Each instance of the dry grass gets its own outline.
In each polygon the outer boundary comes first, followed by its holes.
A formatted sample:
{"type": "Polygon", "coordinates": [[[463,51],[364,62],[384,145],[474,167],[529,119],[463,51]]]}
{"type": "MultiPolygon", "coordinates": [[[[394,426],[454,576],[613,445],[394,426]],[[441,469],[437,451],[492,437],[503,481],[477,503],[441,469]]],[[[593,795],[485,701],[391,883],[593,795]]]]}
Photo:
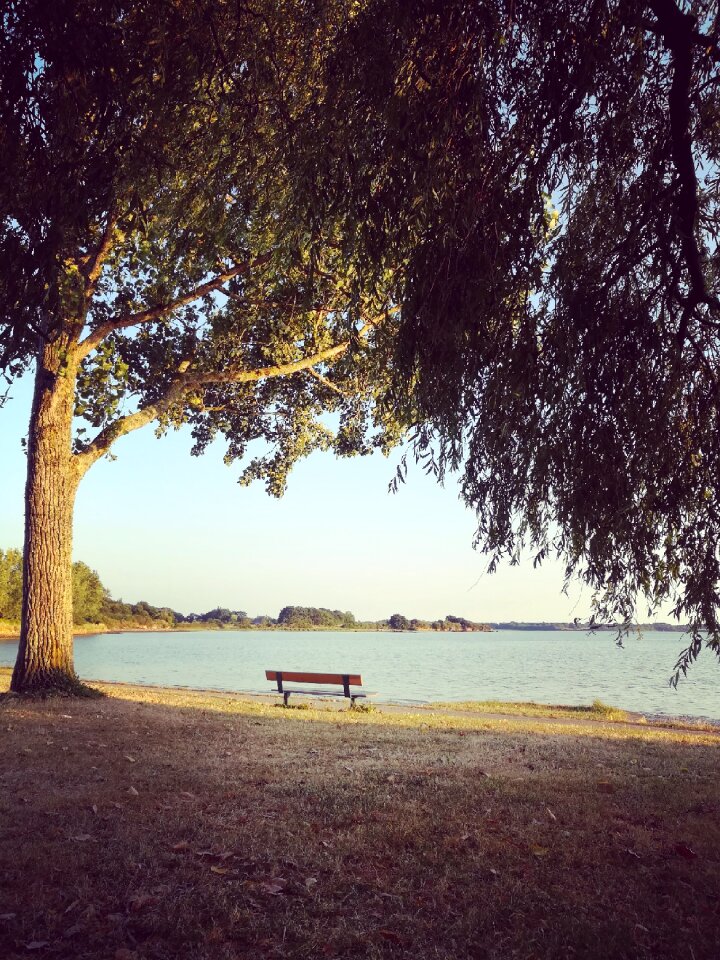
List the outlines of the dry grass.
{"type": "Polygon", "coordinates": [[[0,698],[0,953],[1,957],[96,958],[411,958],[417,960],[471,958],[624,958],[717,960],[720,937],[720,737],[702,733],[625,725],[446,714],[439,711],[354,713],[330,709],[284,710],[271,703],[213,694],[106,686],[109,698],[101,701],[27,701],[0,698]]]}
{"type": "Polygon", "coordinates": [[[595,720],[618,722],[625,722],[631,719],[631,715],[626,711],[606,704],[600,700],[595,700],[592,704],[577,706],[548,705],[531,702],[475,701],[438,703],[433,706],[437,708],[487,714],[499,714],[537,718],[595,720]]]}

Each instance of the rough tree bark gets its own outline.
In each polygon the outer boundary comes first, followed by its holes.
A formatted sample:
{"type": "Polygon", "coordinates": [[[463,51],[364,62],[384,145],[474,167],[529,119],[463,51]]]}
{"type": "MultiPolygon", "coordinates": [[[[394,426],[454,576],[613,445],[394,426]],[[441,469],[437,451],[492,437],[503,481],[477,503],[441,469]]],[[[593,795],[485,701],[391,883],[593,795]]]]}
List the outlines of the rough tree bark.
{"type": "Polygon", "coordinates": [[[72,520],[79,473],[72,454],[71,437],[77,367],[70,338],[62,332],[50,342],[41,341],[38,352],[34,395],[28,437],[28,467],[25,498],[24,579],[20,645],[10,689],[20,692],[79,688],[73,665],[72,565],[72,520]]]}

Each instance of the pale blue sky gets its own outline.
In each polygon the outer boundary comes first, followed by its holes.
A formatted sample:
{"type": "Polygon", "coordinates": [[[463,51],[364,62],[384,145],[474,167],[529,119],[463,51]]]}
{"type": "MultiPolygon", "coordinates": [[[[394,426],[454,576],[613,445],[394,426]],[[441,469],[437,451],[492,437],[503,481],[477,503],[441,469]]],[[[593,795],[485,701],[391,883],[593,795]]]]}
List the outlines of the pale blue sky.
{"type": "MultiPolygon", "coordinates": [[[[190,457],[190,436],[183,431],[158,440],[150,427],[119,440],[114,449],[118,460],[97,462],[80,486],[76,507],[74,555],[96,569],[113,595],[133,603],[141,599],[187,612],[222,606],[275,616],[284,604],[324,606],[351,611],[360,619],[380,619],[396,612],[431,620],[453,614],[477,620],[567,620],[588,615],[589,597],[578,590],[563,596],[561,568],[554,562],[534,571],[530,562],[487,576],[483,557],[472,549],[473,515],[459,501],[454,483],[442,488],[415,469],[406,484],[395,496],[386,490],[400,455],[342,460],[318,453],[296,467],[283,500],[270,499],[259,484],[246,489],[238,485],[239,466],[224,466],[219,442],[201,458],[190,457]]],[[[21,546],[25,457],[19,441],[26,432],[30,406],[30,383],[27,379],[11,388],[11,398],[0,411],[0,547],[21,546]]]]}

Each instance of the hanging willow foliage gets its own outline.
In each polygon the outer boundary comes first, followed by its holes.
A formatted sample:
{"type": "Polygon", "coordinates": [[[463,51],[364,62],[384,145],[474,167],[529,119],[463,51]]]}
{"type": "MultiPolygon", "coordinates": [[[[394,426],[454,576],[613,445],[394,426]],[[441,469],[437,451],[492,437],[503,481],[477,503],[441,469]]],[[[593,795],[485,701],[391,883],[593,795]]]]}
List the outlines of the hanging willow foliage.
{"type": "Polygon", "coordinates": [[[450,468],[461,472],[462,496],[478,513],[477,542],[494,564],[530,549],[538,561],[556,554],[593,589],[596,617],[631,622],[640,598],[652,610],[671,601],[677,616],[692,623],[690,645],[678,661],[675,682],[705,643],[719,655],[720,446],[718,439],[720,352],[719,254],[720,58],[717,3],[505,0],[429,0],[408,4],[374,0],[344,28],[328,65],[327,99],[313,109],[325,150],[322,167],[305,152],[307,174],[298,194],[342,212],[345,253],[368,288],[400,264],[394,295],[402,310],[393,383],[385,398],[413,426],[415,455],[441,478],[450,468]]]}

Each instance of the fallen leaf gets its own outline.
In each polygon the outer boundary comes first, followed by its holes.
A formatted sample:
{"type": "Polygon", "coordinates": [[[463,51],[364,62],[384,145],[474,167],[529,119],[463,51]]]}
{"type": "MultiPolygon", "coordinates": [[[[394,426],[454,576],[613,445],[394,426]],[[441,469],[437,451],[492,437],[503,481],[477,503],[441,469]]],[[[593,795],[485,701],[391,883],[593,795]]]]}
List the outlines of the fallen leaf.
{"type": "Polygon", "coordinates": [[[190,849],[190,844],[186,841],[179,841],[171,846],[172,851],[185,851],[190,849]]]}
{"type": "Polygon", "coordinates": [[[64,914],[68,914],[69,913],[73,910],[80,904],[80,900],[76,899],[65,909],[64,914]]]}
{"type": "Polygon", "coordinates": [[[305,879],[305,886],[309,888],[311,888],[315,886],[318,882],[316,878],[314,877],[309,877],[305,879]]]}
{"type": "Polygon", "coordinates": [[[50,941],[33,941],[26,944],[25,946],[28,951],[33,951],[42,949],[50,945],[50,941]]]}
{"type": "Polygon", "coordinates": [[[132,913],[136,913],[146,908],[159,902],[159,898],[156,896],[148,894],[138,894],[129,901],[129,908],[132,913]]]}
{"type": "Polygon", "coordinates": [[[266,893],[273,896],[282,895],[288,882],[283,878],[277,878],[270,881],[266,881],[259,884],[261,890],[266,893]]]}
{"type": "Polygon", "coordinates": [[[134,757],[130,755],[124,755],[124,757],[128,762],[133,763],[137,762],[135,757],[134,757]]]}
{"type": "Polygon", "coordinates": [[[74,835],[68,839],[79,842],[84,842],[92,839],[92,836],[89,834],[80,834],[74,835]]]}
{"type": "Polygon", "coordinates": [[[15,913],[2,913],[4,914],[0,914],[0,921],[8,921],[13,919],[18,915],[15,913]]]}
{"type": "Polygon", "coordinates": [[[638,860],[642,859],[640,855],[636,852],[630,848],[627,848],[626,851],[627,854],[638,860]]]}
{"type": "Polygon", "coordinates": [[[698,855],[688,846],[679,842],[673,849],[676,854],[688,860],[696,859],[698,855]]]}
{"type": "Polygon", "coordinates": [[[82,924],[75,924],[69,928],[63,933],[63,937],[67,939],[72,937],[85,930],[85,926],[82,924]]]}
{"type": "Polygon", "coordinates": [[[399,934],[391,930],[383,929],[379,929],[378,934],[384,939],[397,944],[403,944],[406,939],[399,934]]]}
{"type": "Polygon", "coordinates": [[[98,808],[96,804],[92,804],[91,808],[92,812],[96,815],[98,814],[98,808]]]}
{"type": "Polygon", "coordinates": [[[557,821],[557,818],[553,811],[548,807],[546,807],[547,812],[553,821],[557,821]]]}
{"type": "Polygon", "coordinates": [[[226,875],[231,871],[227,868],[215,865],[210,866],[211,873],[212,872],[219,875],[226,875]]]}
{"type": "Polygon", "coordinates": [[[534,856],[541,857],[548,855],[549,850],[548,848],[540,846],[532,846],[531,851],[534,856]]]}
{"type": "Polygon", "coordinates": [[[137,789],[132,786],[130,786],[127,791],[126,791],[128,795],[133,796],[139,796],[139,791],[138,793],[137,789]]]}

